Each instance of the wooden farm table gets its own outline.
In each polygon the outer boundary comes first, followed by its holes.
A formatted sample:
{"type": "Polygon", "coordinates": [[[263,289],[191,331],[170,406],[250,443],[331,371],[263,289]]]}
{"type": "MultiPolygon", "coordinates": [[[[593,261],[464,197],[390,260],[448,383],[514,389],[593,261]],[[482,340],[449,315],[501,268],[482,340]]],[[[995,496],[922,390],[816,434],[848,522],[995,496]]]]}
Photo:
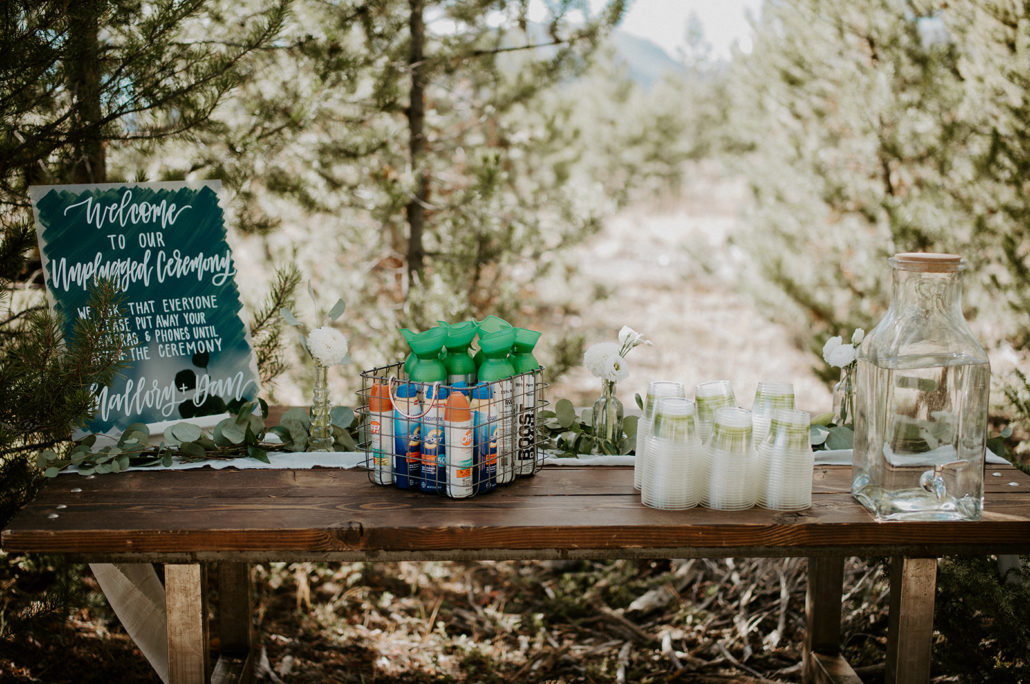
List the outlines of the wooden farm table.
{"type": "Polygon", "coordinates": [[[985,517],[979,522],[876,522],[849,494],[850,467],[816,467],[812,509],[795,514],[761,510],[721,512],[702,509],[674,512],[652,510],[641,505],[630,467],[553,467],[490,494],[462,501],[374,486],[363,470],[213,470],[134,472],[88,478],[65,474],[57,478],[1,532],[5,551],[59,553],[94,562],[163,562],[171,681],[177,682],[224,681],[249,672],[246,660],[253,639],[249,563],[279,561],[345,561],[660,558],[717,557],[809,557],[805,672],[808,679],[819,681],[859,681],[839,654],[843,561],[845,556],[892,557],[887,675],[889,681],[920,682],[928,680],[937,558],[946,554],[972,555],[1030,553],[1030,478],[1010,466],[987,467],[985,517]],[[219,627],[222,658],[210,669],[205,584],[207,568],[219,572],[219,627]]]}

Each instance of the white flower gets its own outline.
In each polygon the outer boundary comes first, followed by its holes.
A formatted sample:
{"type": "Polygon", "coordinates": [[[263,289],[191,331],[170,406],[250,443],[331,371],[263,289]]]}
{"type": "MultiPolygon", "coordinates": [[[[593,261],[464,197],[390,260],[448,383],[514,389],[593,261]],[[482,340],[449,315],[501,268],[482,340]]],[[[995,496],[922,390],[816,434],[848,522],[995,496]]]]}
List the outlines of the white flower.
{"type": "Polygon", "coordinates": [[[584,364],[589,371],[594,375],[598,377],[604,377],[610,357],[619,357],[620,346],[616,343],[602,342],[593,345],[587,349],[584,355],[584,364]]]}
{"type": "Polygon", "coordinates": [[[625,349],[627,345],[636,346],[642,339],[642,335],[627,326],[623,326],[618,335],[619,345],[625,349]]]}
{"type": "Polygon", "coordinates": [[[625,379],[629,376],[630,370],[628,363],[622,356],[617,354],[606,359],[602,377],[606,380],[612,382],[619,382],[625,379]]]}
{"type": "Polygon", "coordinates": [[[346,359],[348,351],[348,341],[343,333],[329,326],[324,326],[319,328],[312,330],[307,339],[307,346],[309,351],[315,359],[325,366],[340,364],[346,359]]]}
{"type": "Polygon", "coordinates": [[[830,366],[844,368],[854,362],[858,356],[854,346],[850,345],[839,344],[830,350],[829,354],[824,357],[826,361],[830,366]]]}
{"type": "Polygon", "coordinates": [[[857,346],[861,343],[864,338],[865,332],[863,328],[857,328],[854,332],[852,336],[851,341],[852,345],[857,346]]]}
{"type": "Polygon", "coordinates": [[[822,352],[823,358],[828,364],[833,365],[830,361],[830,355],[834,350],[842,345],[842,336],[836,336],[828,339],[824,345],[822,352]]]}

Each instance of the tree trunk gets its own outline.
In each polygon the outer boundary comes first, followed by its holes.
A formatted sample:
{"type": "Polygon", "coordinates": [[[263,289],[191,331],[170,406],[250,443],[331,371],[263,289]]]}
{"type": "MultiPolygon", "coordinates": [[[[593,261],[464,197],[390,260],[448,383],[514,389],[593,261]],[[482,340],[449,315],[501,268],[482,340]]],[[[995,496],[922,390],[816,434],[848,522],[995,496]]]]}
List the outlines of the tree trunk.
{"type": "Polygon", "coordinates": [[[428,198],[428,180],[423,167],[425,144],[424,128],[425,120],[425,69],[424,60],[425,30],[423,14],[423,0],[409,0],[410,12],[409,21],[410,39],[409,65],[411,72],[411,81],[407,114],[409,127],[409,160],[416,179],[415,193],[406,209],[409,232],[407,255],[409,281],[423,270],[424,258],[423,234],[425,222],[425,209],[428,198]]]}
{"type": "Polygon", "coordinates": [[[70,180],[74,183],[96,183],[106,181],[106,162],[101,127],[102,112],[101,105],[101,77],[98,36],[102,4],[96,0],[79,0],[69,4],[69,16],[66,67],[69,89],[73,97],[73,117],[80,132],[71,138],[73,157],[70,172],[70,180]]]}

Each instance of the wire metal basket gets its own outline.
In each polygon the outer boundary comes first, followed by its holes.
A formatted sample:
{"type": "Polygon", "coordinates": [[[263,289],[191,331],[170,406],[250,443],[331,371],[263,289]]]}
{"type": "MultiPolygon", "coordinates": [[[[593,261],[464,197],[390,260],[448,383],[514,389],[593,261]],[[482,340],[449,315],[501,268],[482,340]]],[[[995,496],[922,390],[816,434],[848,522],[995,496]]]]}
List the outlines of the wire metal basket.
{"type": "Polygon", "coordinates": [[[542,368],[499,380],[474,385],[412,382],[407,376],[400,362],[362,372],[358,406],[361,430],[358,448],[365,453],[365,464],[371,482],[380,485],[438,494],[452,498],[467,498],[492,491],[521,477],[533,476],[542,467],[543,455],[538,415],[547,405],[542,368]],[[462,393],[467,401],[449,399],[452,393],[462,393]]]}

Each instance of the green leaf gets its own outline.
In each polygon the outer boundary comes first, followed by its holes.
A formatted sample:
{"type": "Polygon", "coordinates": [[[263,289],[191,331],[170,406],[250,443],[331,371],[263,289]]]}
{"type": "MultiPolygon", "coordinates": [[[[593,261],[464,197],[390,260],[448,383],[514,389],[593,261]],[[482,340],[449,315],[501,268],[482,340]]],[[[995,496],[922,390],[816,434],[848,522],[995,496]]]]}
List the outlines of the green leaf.
{"type": "Polygon", "coordinates": [[[110,465],[106,463],[98,464],[94,467],[94,472],[98,474],[104,474],[109,473],[111,469],[110,465]]]}
{"type": "Polygon", "coordinates": [[[237,423],[233,419],[219,424],[221,428],[221,436],[232,444],[239,445],[244,442],[246,434],[245,428],[237,423]]]}
{"type": "Polygon", "coordinates": [[[46,468],[44,473],[47,478],[53,478],[57,476],[60,472],[60,468],[54,466],[46,468]]]}
{"type": "Polygon", "coordinates": [[[644,402],[643,399],[639,393],[634,393],[634,399],[636,404],[639,409],[643,410],[644,406],[644,402]]]}
{"type": "Polygon", "coordinates": [[[537,412],[537,417],[540,422],[543,422],[556,416],[555,412],[551,410],[542,410],[537,412]]]}
{"type": "Polygon", "coordinates": [[[829,434],[825,443],[829,449],[849,449],[853,448],[854,434],[851,428],[844,426],[837,426],[829,429],[829,434]]]}
{"type": "Polygon", "coordinates": [[[346,305],[342,298],[337,300],[335,304],[329,312],[328,317],[332,322],[336,320],[345,313],[346,305]]]}
{"type": "Polygon", "coordinates": [[[830,432],[829,428],[825,427],[824,425],[812,424],[810,427],[810,444],[814,447],[823,445],[825,443],[830,432]]]}
{"type": "Polygon", "coordinates": [[[282,417],[280,423],[285,426],[288,421],[296,421],[302,424],[307,431],[310,426],[310,417],[307,410],[297,407],[293,407],[286,412],[282,417]]]}
{"type": "Polygon", "coordinates": [[[583,411],[580,417],[580,422],[585,426],[591,426],[593,421],[593,411],[592,407],[586,407],[583,411]]]}
{"type": "Polygon", "coordinates": [[[344,448],[348,451],[356,451],[357,446],[349,431],[343,430],[337,441],[341,443],[344,448]]]}
{"type": "Polygon", "coordinates": [[[248,456],[252,458],[267,464],[271,464],[266,451],[255,446],[251,445],[247,449],[248,456]]]}
{"type": "MultiPolygon", "coordinates": [[[[145,423],[137,422],[130,425],[125,429],[125,433],[141,433],[148,438],[150,437],[150,432],[149,428],[145,423]]],[[[92,436],[95,442],[95,435],[91,435],[92,436]]]]}
{"type": "Polygon", "coordinates": [[[632,454],[635,448],[635,440],[628,437],[624,437],[618,441],[618,454],[632,454]]]}
{"type": "Polygon", "coordinates": [[[832,422],[833,418],[833,413],[822,413],[824,414],[819,414],[812,418],[811,423],[812,425],[816,425],[827,426],[832,422]]]}
{"type": "Polygon", "coordinates": [[[171,467],[173,463],[173,456],[171,452],[166,452],[162,457],[161,462],[164,467],[171,467]]]}
{"type": "Polygon", "coordinates": [[[85,459],[87,454],[80,452],[72,452],[69,457],[71,464],[77,466],[81,464],[85,459]]]}
{"type": "Polygon", "coordinates": [[[125,454],[121,455],[116,460],[117,465],[120,472],[128,469],[129,465],[129,456],[125,454]]]}
{"type": "Polygon", "coordinates": [[[279,310],[282,317],[286,322],[288,324],[292,326],[300,326],[301,324],[300,320],[296,318],[296,317],[290,309],[289,307],[283,307],[279,310]]]}
{"type": "Polygon", "coordinates": [[[560,434],[558,440],[560,444],[564,443],[566,449],[571,450],[575,449],[577,440],[580,438],[581,434],[575,431],[567,431],[560,434]]]}
{"type": "Polygon", "coordinates": [[[204,434],[202,430],[194,424],[185,422],[181,422],[172,426],[169,430],[170,434],[177,440],[182,443],[193,442],[201,438],[204,434]]]}
{"type": "Polygon", "coordinates": [[[50,450],[43,450],[38,453],[36,457],[36,466],[44,469],[49,461],[56,459],[57,454],[50,450]]]}
{"type": "Polygon", "coordinates": [[[332,409],[330,414],[331,424],[345,429],[349,428],[353,423],[355,419],[354,411],[351,408],[343,406],[337,406],[332,409]]]}
{"type": "Polygon", "coordinates": [[[1007,440],[1011,437],[1014,431],[1012,425],[1008,424],[1002,429],[1000,433],[1000,437],[1007,440]]]}
{"type": "Polygon", "coordinates": [[[191,458],[198,459],[205,459],[207,456],[207,451],[202,446],[195,442],[186,442],[180,445],[180,451],[185,455],[191,458]]]}
{"type": "Polygon", "coordinates": [[[251,414],[248,419],[247,428],[254,437],[254,439],[259,439],[264,434],[265,428],[264,422],[262,418],[255,414],[251,414]]]}
{"type": "Polygon", "coordinates": [[[576,412],[572,402],[567,399],[560,399],[555,405],[556,418],[561,426],[567,428],[573,425],[576,421],[576,412]]]}
{"type": "Polygon", "coordinates": [[[639,416],[629,416],[624,418],[623,425],[623,430],[627,438],[634,441],[634,448],[635,446],[635,440],[637,435],[639,416]]]}

